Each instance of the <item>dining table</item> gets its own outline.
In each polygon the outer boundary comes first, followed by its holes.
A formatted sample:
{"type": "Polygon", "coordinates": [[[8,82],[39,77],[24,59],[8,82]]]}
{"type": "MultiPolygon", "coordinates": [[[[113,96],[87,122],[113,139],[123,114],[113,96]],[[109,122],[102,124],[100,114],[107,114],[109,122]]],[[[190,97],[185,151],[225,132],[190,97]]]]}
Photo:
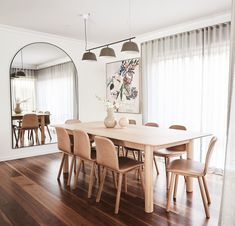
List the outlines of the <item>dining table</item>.
{"type": "Polygon", "coordinates": [[[18,113],[18,114],[14,112],[12,112],[12,121],[15,120],[22,120],[24,115],[29,114],[36,114],[40,122],[41,128],[41,144],[45,144],[45,117],[50,114],[42,112],[26,112],[18,113]]]}
{"type": "MultiPolygon", "coordinates": [[[[194,140],[212,135],[209,133],[195,132],[157,127],[151,127],[140,125],[129,125],[124,128],[117,126],[113,128],[106,128],[103,122],[84,122],[86,123],[65,124],[55,125],[55,127],[61,127],[67,130],[68,134],[73,135],[73,130],[81,130],[86,132],[92,139],[95,136],[99,136],[106,137],[112,140],[115,145],[119,145],[125,147],[144,151],[144,172],[145,194],[145,212],[149,213],[153,212],[153,205],[154,207],[153,198],[153,152],[157,150],[171,147],[179,145],[186,144],[187,150],[187,159],[192,160],[194,157],[194,140]]],[[[192,178],[187,178],[186,183],[186,188],[187,192],[193,192],[193,183],[192,178]]],[[[66,158],[67,164],[64,165],[64,172],[68,172],[68,157],[66,158]]]]}

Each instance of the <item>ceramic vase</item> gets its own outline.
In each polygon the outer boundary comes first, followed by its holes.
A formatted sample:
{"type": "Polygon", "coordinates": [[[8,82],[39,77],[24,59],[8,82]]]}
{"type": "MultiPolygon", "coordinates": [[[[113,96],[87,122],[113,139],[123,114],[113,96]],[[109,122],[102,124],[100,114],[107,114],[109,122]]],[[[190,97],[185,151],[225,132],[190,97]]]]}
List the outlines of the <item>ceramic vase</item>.
{"type": "Polygon", "coordinates": [[[104,120],[104,125],[108,128],[113,128],[115,127],[117,123],[114,117],[114,110],[112,108],[108,108],[107,111],[107,115],[105,119],[104,120]]]}
{"type": "Polygon", "coordinates": [[[126,117],[122,117],[121,119],[120,117],[119,124],[121,128],[123,128],[127,127],[127,126],[129,123],[127,118],[126,117]]]}
{"type": "Polygon", "coordinates": [[[14,111],[16,114],[20,114],[22,111],[21,106],[20,108],[20,103],[16,103],[16,105],[14,111]]]}

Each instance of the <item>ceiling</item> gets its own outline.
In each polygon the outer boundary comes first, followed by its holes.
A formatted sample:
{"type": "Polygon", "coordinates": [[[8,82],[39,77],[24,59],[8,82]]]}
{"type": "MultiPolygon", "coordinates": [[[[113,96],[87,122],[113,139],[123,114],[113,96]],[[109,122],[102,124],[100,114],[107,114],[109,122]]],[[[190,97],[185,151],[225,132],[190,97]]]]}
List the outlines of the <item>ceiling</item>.
{"type": "MultiPolygon", "coordinates": [[[[67,57],[67,54],[57,47],[56,46],[45,43],[36,43],[27,46],[22,49],[22,53],[23,63],[24,68],[36,68],[41,65],[56,61],[60,59],[63,59],[67,57]]],[[[12,63],[12,67],[21,68],[21,52],[18,52],[18,53],[15,57],[12,63]]]]}
{"type": "Polygon", "coordinates": [[[0,0],[0,24],[4,24],[44,32],[65,36],[78,39],[84,39],[84,28],[83,19],[78,15],[84,13],[91,13],[88,24],[88,40],[92,42],[102,43],[114,41],[128,37],[131,35],[138,35],[158,29],[167,26],[173,25],[202,17],[218,14],[230,11],[231,4],[231,0],[131,0],[130,14],[128,0],[51,0],[0,0]],[[131,26],[128,25],[131,20],[131,26]]]}

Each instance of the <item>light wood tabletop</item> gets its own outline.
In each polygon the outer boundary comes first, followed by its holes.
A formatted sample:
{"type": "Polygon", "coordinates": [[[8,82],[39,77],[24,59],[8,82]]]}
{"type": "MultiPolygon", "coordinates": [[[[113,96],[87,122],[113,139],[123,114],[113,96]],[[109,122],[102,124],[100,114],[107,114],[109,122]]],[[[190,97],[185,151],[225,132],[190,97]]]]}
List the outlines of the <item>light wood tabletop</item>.
{"type": "MultiPolygon", "coordinates": [[[[66,129],[69,134],[73,134],[73,131],[77,129],[82,130],[86,132],[91,136],[101,136],[109,138],[116,144],[123,145],[123,146],[143,150],[145,154],[144,166],[145,174],[145,211],[149,213],[153,212],[153,150],[165,148],[175,146],[181,144],[187,144],[187,159],[193,159],[193,140],[212,135],[208,133],[199,133],[181,130],[167,129],[166,128],[129,125],[125,128],[116,127],[114,128],[106,128],[102,122],[86,122],[88,123],[67,124],[55,125],[55,127],[61,127],[66,129]]],[[[192,192],[192,178],[187,178],[186,188],[188,192],[192,192]]],[[[65,171],[68,169],[64,169],[65,171]]]]}

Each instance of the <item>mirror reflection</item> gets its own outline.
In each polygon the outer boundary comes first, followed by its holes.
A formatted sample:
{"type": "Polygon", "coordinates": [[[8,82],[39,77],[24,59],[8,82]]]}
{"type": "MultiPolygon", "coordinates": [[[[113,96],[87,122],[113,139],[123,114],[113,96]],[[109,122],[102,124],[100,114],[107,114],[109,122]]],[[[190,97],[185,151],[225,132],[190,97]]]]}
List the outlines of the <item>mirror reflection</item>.
{"type": "Polygon", "coordinates": [[[77,71],[75,66],[70,57],[61,49],[53,45],[46,43],[33,43],[25,47],[18,51],[12,61],[10,69],[11,98],[12,116],[12,144],[13,148],[17,148],[51,143],[56,142],[56,136],[54,127],[51,125],[63,123],[68,119],[73,118],[78,118],[78,94],[77,90],[78,86],[77,77],[77,71]]]}

